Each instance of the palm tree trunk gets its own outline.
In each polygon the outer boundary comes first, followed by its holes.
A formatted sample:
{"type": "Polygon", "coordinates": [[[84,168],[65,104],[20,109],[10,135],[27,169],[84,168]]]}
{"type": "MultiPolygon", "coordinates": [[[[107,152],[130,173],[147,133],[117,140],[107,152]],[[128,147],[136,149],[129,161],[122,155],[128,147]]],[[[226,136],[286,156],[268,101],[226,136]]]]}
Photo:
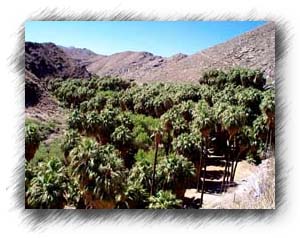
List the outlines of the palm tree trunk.
{"type": "Polygon", "coordinates": [[[200,182],[201,177],[202,165],[203,149],[203,144],[201,141],[201,147],[199,159],[198,171],[197,182],[197,192],[199,192],[200,182]]]}
{"type": "Polygon", "coordinates": [[[228,163],[230,155],[230,150],[231,144],[229,140],[229,148],[227,148],[225,156],[225,162],[226,160],[225,164],[224,173],[221,187],[221,191],[219,192],[223,192],[224,190],[226,177],[227,175],[227,171],[228,163]]]}
{"type": "Polygon", "coordinates": [[[170,131],[168,131],[167,140],[167,144],[165,152],[166,152],[166,156],[168,156],[170,151],[171,145],[171,138],[170,131]]]}
{"type": "Polygon", "coordinates": [[[230,182],[234,182],[234,179],[236,171],[240,156],[241,153],[239,152],[235,160],[235,164],[231,175],[231,179],[230,182]]]}
{"type": "Polygon", "coordinates": [[[236,171],[239,161],[240,153],[239,153],[236,160],[233,172],[232,177],[232,181],[230,182],[234,182],[234,178],[235,178],[236,171]]]}
{"type": "Polygon", "coordinates": [[[152,196],[155,192],[155,178],[156,168],[157,160],[158,148],[158,144],[156,141],[155,148],[155,156],[153,166],[152,181],[150,195],[152,196]]]}
{"type": "Polygon", "coordinates": [[[203,168],[204,166],[203,178],[201,190],[201,198],[200,207],[202,207],[203,203],[204,191],[205,187],[206,171],[206,164],[207,148],[207,138],[205,141],[205,149],[203,159],[203,168]]]}
{"type": "Polygon", "coordinates": [[[237,148],[236,143],[236,137],[234,137],[233,151],[232,153],[231,168],[230,173],[228,173],[228,176],[227,181],[230,176],[230,180],[228,181],[232,182],[232,178],[234,169],[235,159],[236,161],[236,155],[235,157],[237,148]]]}

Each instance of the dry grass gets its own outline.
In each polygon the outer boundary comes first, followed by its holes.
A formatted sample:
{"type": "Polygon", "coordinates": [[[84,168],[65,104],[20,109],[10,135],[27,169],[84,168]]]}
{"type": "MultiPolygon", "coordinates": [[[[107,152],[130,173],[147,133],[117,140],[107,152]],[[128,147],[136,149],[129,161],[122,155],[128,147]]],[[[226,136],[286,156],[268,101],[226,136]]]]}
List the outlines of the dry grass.
{"type": "Polygon", "coordinates": [[[257,171],[253,176],[249,178],[247,186],[243,189],[247,191],[244,193],[238,192],[234,193],[233,202],[227,204],[226,208],[231,209],[275,209],[275,158],[273,157],[264,161],[259,167],[257,171]]]}
{"type": "MultiPolygon", "coordinates": [[[[220,194],[204,193],[204,201],[203,208],[206,209],[275,209],[275,157],[270,157],[262,162],[259,166],[251,165],[245,161],[239,163],[237,172],[236,177],[237,187],[233,187],[228,189],[226,193],[220,194]]],[[[196,189],[187,189],[185,196],[188,197],[200,198],[201,193],[197,193],[196,189]]],[[[212,167],[209,169],[217,169],[212,167]]]]}

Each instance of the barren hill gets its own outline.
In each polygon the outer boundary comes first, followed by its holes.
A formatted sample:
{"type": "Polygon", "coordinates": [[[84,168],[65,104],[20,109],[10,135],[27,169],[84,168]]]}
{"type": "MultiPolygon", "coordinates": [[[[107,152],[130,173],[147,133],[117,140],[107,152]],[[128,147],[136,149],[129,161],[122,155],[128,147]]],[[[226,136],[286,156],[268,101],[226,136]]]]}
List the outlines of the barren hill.
{"type": "Polygon", "coordinates": [[[81,65],[75,60],[71,58],[61,49],[53,43],[39,43],[25,42],[25,69],[32,73],[38,78],[42,79],[47,78],[89,78],[90,74],[85,67],[81,65]]]}
{"type": "Polygon", "coordinates": [[[47,81],[53,78],[82,78],[86,79],[91,77],[91,74],[87,71],[86,67],[74,59],[70,58],[65,52],[53,43],[45,43],[41,44],[39,43],[25,42],[25,100],[26,112],[32,116],[39,115],[37,116],[46,118],[48,116],[56,114],[58,107],[55,102],[51,97],[47,90],[47,81]]]}
{"type": "Polygon", "coordinates": [[[227,69],[233,67],[244,67],[263,70],[269,82],[274,79],[275,59],[275,23],[268,23],[263,26],[232,39],[226,42],[207,49],[192,55],[177,54],[177,55],[167,58],[156,56],[148,52],[124,52],[115,54],[108,56],[101,56],[86,67],[90,72],[102,76],[110,75],[130,79],[134,79],[139,83],[155,81],[182,82],[197,81],[201,75],[203,71],[213,68],[220,69],[227,69]]]}
{"type": "Polygon", "coordinates": [[[57,46],[61,49],[62,49],[67,56],[72,59],[79,63],[81,65],[85,66],[90,64],[101,57],[101,55],[97,54],[94,52],[86,48],[67,47],[61,46],[57,46]]]}

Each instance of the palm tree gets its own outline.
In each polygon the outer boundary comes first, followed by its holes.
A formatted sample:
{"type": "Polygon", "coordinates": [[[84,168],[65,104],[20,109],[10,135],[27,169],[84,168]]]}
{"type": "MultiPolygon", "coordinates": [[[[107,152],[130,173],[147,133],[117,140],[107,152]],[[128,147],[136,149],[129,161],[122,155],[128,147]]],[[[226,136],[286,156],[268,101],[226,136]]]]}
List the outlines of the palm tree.
{"type": "Polygon", "coordinates": [[[237,142],[237,148],[236,153],[238,154],[234,156],[232,162],[231,170],[230,175],[230,182],[234,182],[236,171],[238,164],[242,155],[246,153],[250,146],[250,141],[246,133],[245,132],[244,127],[238,135],[236,140],[237,142]]]}
{"type": "Polygon", "coordinates": [[[214,128],[215,120],[213,110],[214,109],[210,107],[206,101],[200,100],[198,104],[196,105],[196,109],[194,113],[194,118],[195,118],[194,122],[204,138],[208,138],[209,135],[212,128],[213,129],[214,128]]]}
{"type": "Polygon", "coordinates": [[[29,124],[25,126],[25,157],[27,161],[29,161],[34,157],[35,153],[39,146],[41,139],[41,135],[40,130],[38,126],[34,124],[29,124]]]}
{"type": "Polygon", "coordinates": [[[126,93],[122,93],[124,94],[120,97],[120,106],[123,111],[127,110],[128,111],[132,111],[134,110],[133,105],[133,98],[131,94],[126,91],[126,93]]]}
{"type": "Polygon", "coordinates": [[[222,116],[222,124],[224,128],[228,131],[230,138],[230,139],[234,137],[242,127],[245,123],[246,119],[246,111],[244,107],[240,106],[233,106],[229,105],[222,113],[221,118],[222,116]]]}
{"type": "Polygon", "coordinates": [[[157,168],[163,189],[169,189],[177,195],[177,197],[182,198],[184,197],[186,186],[191,177],[195,176],[195,168],[192,162],[190,161],[186,158],[181,155],[171,154],[160,161],[157,168]]]}
{"type": "Polygon", "coordinates": [[[56,158],[51,158],[47,161],[41,162],[40,161],[39,168],[35,173],[28,186],[26,192],[26,203],[29,208],[54,208],[58,209],[60,208],[64,208],[67,202],[65,195],[67,190],[67,183],[64,168],[60,160],[56,158]]]}
{"type": "Polygon", "coordinates": [[[117,127],[113,133],[111,135],[111,139],[114,144],[119,150],[121,153],[121,157],[124,159],[125,165],[127,168],[131,168],[131,167],[133,163],[133,158],[130,156],[128,156],[128,153],[132,147],[133,141],[133,137],[132,133],[126,126],[122,125],[118,127],[117,127]]]}
{"type": "Polygon", "coordinates": [[[68,158],[70,151],[76,147],[80,141],[80,135],[77,130],[73,130],[71,129],[66,132],[63,139],[62,144],[61,146],[64,153],[65,160],[65,164],[68,165],[70,161],[69,162],[68,158]]]}
{"type": "Polygon", "coordinates": [[[143,184],[140,180],[129,180],[127,184],[125,193],[127,206],[128,208],[141,209],[145,208],[148,204],[148,200],[149,194],[143,184]]]}
{"type": "Polygon", "coordinates": [[[82,115],[78,109],[76,109],[72,111],[68,119],[68,125],[70,129],[76,129],[81,133],[83,131],[84,127],[84,122],[85,118],[83,114],[82,115]]]}
{"type": "Polygon", "coordinates": [[[158,151],[158,147],[161,142],[162,138],[162,135],[159,129],[158,129],[154,132],[153,137],[154,137],[155,149],[155,155],[153,163],[152,181],[151,189],[150,194],[151,195],[153,195],[155,192],[155,177],[156,173],[157,159],[158,151]]]}
{"type": "Polygon", "coordinates": [[[122,126],[117,127],[113,133],[111,135],[112,141],[117,147],[118,148],[122,148],[127,147],[132,143],[132,139],[133,139],[131,131],[126,127],[124,125],[120,125],[122,126]]]}
{"type": "Polygon", "coordinates": [[[136,183],[141,184],[144,189],[149,193],[150,193],[151,188],[152,184],[152,180],[153,166],[151,163],[152,161],[145,159],[147,158],[142,158],[144,159],[137,161],[130,171],[129,174],[128,179],[128,183],[130,184],[134,184],[136,183]]]}
{"type": "Polygon", "coordinates": [[[103,95],[99,94],[92,98],[87,102],[87,109],[90,111],[96,110],[98,113],[102,110],[103,110],[106,104],[107,100],[103,95]]]}
{"type": "Polygon", "coordinates": [[[99,126],[100,124],[99,130],[99,134],[100,140],[102,144],[106,144],[108,143],[110,138],[110,134],[114,131],[116,126],[117,126],[116,119],[116,118],[119,113],[119,111],[118,110],[111,107],[108,107],[104,109],[99,116],[99,126]]]}
{"type": "Polygon", "coordinates": [[[192,132],[193,133],[184,133],[175,138],[172,144],[174,149],[177,153],[182,155],[189,159],[193,160],[193,162],[195,158],[199,158],[200,149],[201,147],[201,139],[200,135],[192,132]]]}
{"type": "Polygon", "coordinates": [[[221,188],[222,192],[225,184],[225,179],[227,184],[230,175],[229,170],[229,161],[231,158],[231,163],[235,163],[234,162],[236,155],[236,151],[237,147],[236,140],[235,136],[245,124],[246,119],[246,115],[245,108],[240,106],[233,106],[229,105],[221,114],[222,122],[223,127],[228,131],[229,137],[229,150],[226,157],[226,162],[224,170],[224,175],[222,183],[222,190],[221,188]]]}
{"type": "Polygon", "coordinates": [[[87,135],[93,137],[99,142],[100,142],[99,133],[99,129],[101,125],[101,122],[98,113],[94,111],[87,113],[85,117],[84,127],[87,135]]]}
{"type": "Polygon", "coordinates": [[[149,207],[151,209],[173,209],[180,208],[182,204],[182,202],[181,200],[176,198],[177,197],[170,192],[172,191],[165,191],[161,190],[155,195],[157,196],[151,196],[149,199],[150,202],[149,207]]]}
{"type": "Polygon", "coordinates": [[[220,70],[212,69],[212,70],[205,72],[204,73],[202,77],[201,79],[200,77],[199,83],[202,84],[213,85],[217,85],[218,88],[222,88],[225,84],[227,81],[227,76],[224,72],[220,70]]]}
{"type": "Polygon", "coordinates": [[[127,112],[123,112],[117,115],[117,121],[119,125],[122,125],[126,127],[130,130],[133,130],[134,126],[134,124],[131,118],[132,114],[127,112]]]}
{"type": "Polygon", "coordinates": [[[273,145],[275,130],[275,94],[274,90],[268,90],[263,93],[263,97],[262,101],[260,105],[261,110],[267,117],[268,132],[267,137],[265,148],[265,154],[266,154],[269,144],[273,145]]]}
{"type": "MultiPolygon", "coordinates": [[[[206,175],[206,158],[208,154],[208,141],[210,134],[211,131],[214,127],[216,119],[215,118],[213,108],[209,106],[209,104],[205,101],[201,100],[196,107],[195,113],[194,117],[195,117],[194,123],[195,123],[194,127],[199,129],[198,130],[200,131],[203,138],[203,142],[201,145],[201,151],[200,153],[198,175],[199,180],[200,180],[201,176],[202,168],[204,168],[203,174],[203,178],[201,192],[201,202],[200,207],[202,206],[203,202],[204,191],[206,175]]],[[[197,182],[197,186],[199,189],[199,182],[198,180],[197,182]]]]}
{"type": "Polygon", "coordinates": [[[78,178],[80,185],[80,190],[83,191],[86,206],[97,208],[114,208],[119,200],[120,201],[124,195],[124,166],[122,160],[118,157],[117,153],[111,145],[100,146],[94,141],[90,139],[83,139],[83,141],[75,148],[71,152],[70,157],[72,158],[71,165],[73,175],[78,178]]]}
{"type": "Polygon", "coordinates": [[[163,125],[162,124],[162,128],[164,128],[164,132],[166,133],[166,136],[163,137],[163,142],[165,149],[165,154],[168,155],[171,149],[171,146],[172,138],[171,134],[173,127],[172,119],[173,115],[169,112],[162,114],[161,120],[163,125]]]}

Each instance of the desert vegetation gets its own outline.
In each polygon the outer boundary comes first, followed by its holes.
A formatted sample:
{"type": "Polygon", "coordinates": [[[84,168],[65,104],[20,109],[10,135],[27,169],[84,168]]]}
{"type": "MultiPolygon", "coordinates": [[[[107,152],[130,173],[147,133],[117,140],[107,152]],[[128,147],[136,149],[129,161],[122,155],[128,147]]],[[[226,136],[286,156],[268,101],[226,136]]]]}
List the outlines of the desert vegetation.
{"type": "Polygon", "coordinates": [[[54,125],[27,119],[25,125],[25,203],[27,208],[139,208],[162,209],[191,207],[191,201],[185,200],[185,191],[189,188],[196,188],[201,194],[201,198],[196,207],[201,208],[205,199],[204,194],[210,191],[207,185],[207,166],[212,163],[224,163],[221,183],[213,188],[214,192],[223,193],[233,184],[240,161],[245,160],[250,163],[259,164],[269,151],[274,150],[275,138],[275,89],[265,87],[266,81],[261,71],[239,68],[226,71],[211,70],[204,73],[197,84],[178,84],[158,83],[138,85],[133,81],[110,77],[99,78],[95,77],[88,80],[78,79],[62,79],[50,80],[48,85],[49,91],[68,115],[65,132],[50,143],[45,145],[44,141],[54,125]]]}

